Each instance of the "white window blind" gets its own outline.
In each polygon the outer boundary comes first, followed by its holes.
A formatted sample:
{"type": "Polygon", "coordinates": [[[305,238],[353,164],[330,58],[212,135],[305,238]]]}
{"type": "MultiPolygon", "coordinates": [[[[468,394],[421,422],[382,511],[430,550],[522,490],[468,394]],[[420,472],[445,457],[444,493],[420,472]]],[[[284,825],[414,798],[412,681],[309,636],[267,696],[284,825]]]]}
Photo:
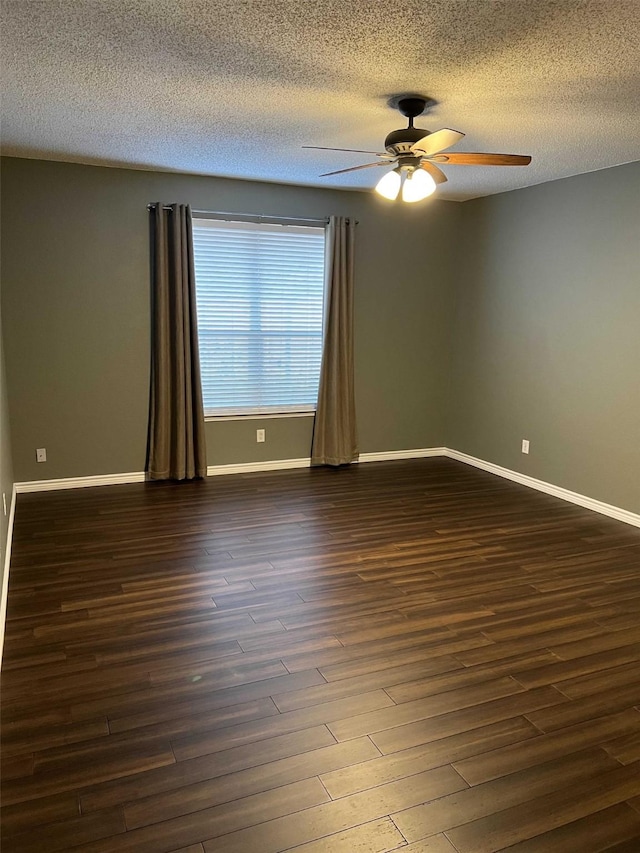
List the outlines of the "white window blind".
{"type": "Polygon", "coordinates": [[[207,219],[193,219],[193,230],[200,358],[205,415],[239,415],[314,411],[316,407],[323,336],[324,272],[325,228],[207,219]]]}

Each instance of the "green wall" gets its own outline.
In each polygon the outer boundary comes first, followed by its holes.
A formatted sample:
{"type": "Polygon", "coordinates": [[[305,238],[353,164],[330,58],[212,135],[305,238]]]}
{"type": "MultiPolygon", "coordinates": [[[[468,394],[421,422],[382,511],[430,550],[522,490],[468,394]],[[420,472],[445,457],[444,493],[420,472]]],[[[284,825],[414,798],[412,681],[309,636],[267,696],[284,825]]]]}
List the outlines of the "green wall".
{"type": "Polygon", "coordinates": [[[462,205],[464,239],[456,285],[456,311],[447,441],[455,449],[631,511],[640,513],[640,162],[473,201],[462,205]],[[530,439],[530,455],[521,454],[521,439],[530,439]]]}
{"type": "Polygon", "coordinates": [[[3,348],[0,321],[0,590],[2,588],[9,516],[14,482],[9,423],[8,406],[3,348]],[[6,515],[2,502],[3,495],[6,507],[6,515]]]}
{"type": "MultiPolygon", "coordinates": [[[[11,158],[2,161],[3,308],[15,479],[21,481],[141,471],[145,461],[149,374],[149,321],[148,201],[189,202],[193,208],[321,218],[334,213],[358,218],[356,292],[356,391],[361,452],[386,451],[443,445],[453,296],[450,286],[461,205],[434,200],[420,209],[390,204],[370,194],[11,158]],[[39,464],[35,460],[35,447],[46,447],[48,462],[39,464]]],[[[236,463],[309,456],[312,419],[207,423],[208,464],[236,463]],[[266,444],[255,443],[255,428],[266,427],[266,444]]]]}

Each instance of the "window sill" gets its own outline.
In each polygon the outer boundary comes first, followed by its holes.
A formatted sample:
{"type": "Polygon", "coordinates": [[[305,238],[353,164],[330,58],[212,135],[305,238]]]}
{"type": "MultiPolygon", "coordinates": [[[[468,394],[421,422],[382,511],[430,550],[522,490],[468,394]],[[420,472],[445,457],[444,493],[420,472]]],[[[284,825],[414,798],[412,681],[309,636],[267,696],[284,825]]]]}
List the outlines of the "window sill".
{"type": "Polygon", "coordinates": [[[315,417],[315,411],[306,411],[304,412],[291,412],[241,415],[205,415],[204,422],[240,421],[276,419],[303,418],[311,418],[315,417]]]}

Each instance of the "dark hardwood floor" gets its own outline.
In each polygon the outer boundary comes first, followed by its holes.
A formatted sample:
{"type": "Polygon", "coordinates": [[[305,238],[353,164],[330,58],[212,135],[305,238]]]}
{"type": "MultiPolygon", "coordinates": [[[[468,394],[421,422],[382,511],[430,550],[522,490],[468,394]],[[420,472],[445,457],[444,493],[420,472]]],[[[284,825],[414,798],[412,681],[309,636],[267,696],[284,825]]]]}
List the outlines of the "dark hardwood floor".
{"type": "Polygon", "coordinates": [[[3,675],[2,848],[5,853],[116,853],[382,853],[399,849],[414,853],[638,853],[640,849],[640,530],[445,459],[422,460],[215,478],[191,484],[142,484],[20,495],[15,526],[3,675]]]}

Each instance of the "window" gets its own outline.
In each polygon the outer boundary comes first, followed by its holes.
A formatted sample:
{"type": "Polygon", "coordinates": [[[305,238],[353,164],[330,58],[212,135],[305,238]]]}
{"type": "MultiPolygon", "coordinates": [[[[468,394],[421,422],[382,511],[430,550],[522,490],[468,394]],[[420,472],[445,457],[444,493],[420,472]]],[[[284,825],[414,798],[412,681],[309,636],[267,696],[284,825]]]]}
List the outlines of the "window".
{"type": "Polygon", "coordinates": [[[193,228],[200,358],[205,416],[240,415],[315,411],[322,350],[323,324],[325,228],[209,219],[194,219],[193,228]]]}

